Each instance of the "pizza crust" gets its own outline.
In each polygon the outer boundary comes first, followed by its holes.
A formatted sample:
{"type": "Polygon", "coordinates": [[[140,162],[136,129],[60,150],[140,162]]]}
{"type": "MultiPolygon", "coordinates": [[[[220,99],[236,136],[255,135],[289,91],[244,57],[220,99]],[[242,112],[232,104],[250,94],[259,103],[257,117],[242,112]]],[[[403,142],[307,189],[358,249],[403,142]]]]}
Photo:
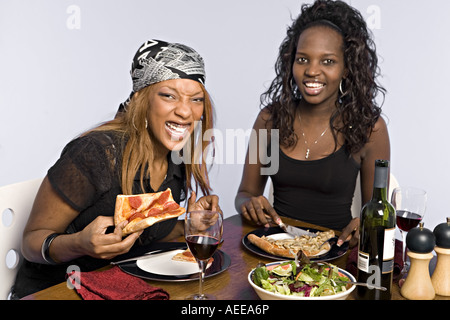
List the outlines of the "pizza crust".
{"type": "Polygon", "coordinates": [[[293,253],[290,253],[288,249],[279,248],[279,247],[272,244],[268,241],[264,239],[253,234],[249,234],[247,237],[250,242],[258,247],[264,251],[273,255],[275,255],[283,257],[294,258],[294,257],[293,253]]]}

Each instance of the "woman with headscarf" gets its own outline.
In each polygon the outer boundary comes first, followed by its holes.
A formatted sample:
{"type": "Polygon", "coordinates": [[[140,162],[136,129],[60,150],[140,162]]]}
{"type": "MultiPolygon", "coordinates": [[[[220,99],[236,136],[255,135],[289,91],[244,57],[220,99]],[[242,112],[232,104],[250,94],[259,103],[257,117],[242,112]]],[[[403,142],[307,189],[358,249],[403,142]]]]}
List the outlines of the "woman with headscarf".
{"type": "Polygon", "coordinates": [[[217,196],[211,194],[207,170],[201,157],[209,143],[202,140],[203,132],[211,128],[213,124],[213,109],[210,97],[204,86],[205,78],[204,62],[201,56],[191,48],[184,45],[157,40],[149,40],[138,49],[133,60],[131,71],[133,90],[126,102],[121,105],[115,119],[100,125],[70,142],[64,149],[59,159],[49,170],[40,188],[24,232],[22,249],[25,260],[19,271],[13,291],[16,297],[21,297],[64,281],[68,266],[75,265],[82,271],[91,271],[108,264],[109,260],[141,245],[147,245],[155,241],[167,240],[183,234],[183,223],[176,218],[158,223],[142,231],[123,237],[122,230],[127,221],[114,227],[113,219],[117,194],[134,194],[158,192],[170,188],[174,199],[178,204],[190,195],[187,201],[187,210],[204,209],[220,210],[217,196]],[[200,144],[202,152],[183,152],[182,147],[196,148],[200,144]],[[197,200],[195,195],[199,187],[204,196],[197,200]],[[199,127],[202,131],[200,137],[194,137],[199,127]],[[180,164],[180,152],[186,161],[180,164]],[[186,154],[192,155],[190,159],[186,159],[186,154]]]}

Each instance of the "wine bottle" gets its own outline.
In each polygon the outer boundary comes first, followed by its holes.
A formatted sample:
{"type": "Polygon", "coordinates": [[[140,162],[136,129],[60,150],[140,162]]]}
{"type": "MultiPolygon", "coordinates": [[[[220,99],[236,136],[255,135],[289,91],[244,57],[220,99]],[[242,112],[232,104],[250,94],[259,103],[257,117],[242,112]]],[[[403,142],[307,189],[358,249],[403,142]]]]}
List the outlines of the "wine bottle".
{"type": "Polygon", "coordinates": [[[391,298],[391,292],[393,273],[395,246],[395,224],[396,216],[394,207],[387,200],[387,193],[389,166],[389,161],[385,160],[376,160],[375,165],[374,184],[372,198],[369,202],[364,205],[361,211],[360,222],[360,234],[358,256],[358,282],[363,282],[368,283],[369,287],[365,287],[359,286],[357,289],[357,294],[360,299],[373,300],[387,300],[391,298]],[[377,290],[370,287],[370,285],[379,285],[388,289],[385,291],[377,290]]]}

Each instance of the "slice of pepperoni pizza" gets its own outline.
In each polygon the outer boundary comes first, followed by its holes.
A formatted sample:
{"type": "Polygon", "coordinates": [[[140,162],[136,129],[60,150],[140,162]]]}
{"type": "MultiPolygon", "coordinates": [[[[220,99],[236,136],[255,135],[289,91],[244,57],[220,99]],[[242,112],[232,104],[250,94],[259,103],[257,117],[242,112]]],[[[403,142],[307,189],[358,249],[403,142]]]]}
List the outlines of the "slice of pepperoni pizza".
{"type": "Polygon", "coordinates": [[[182,207],[174,201],[170,187],[166,191],[134,195],[118,195],[116,199],[114,219],[115,226],[124,221],[128,221],[128,223],[122,231],[124,236],[134,232],[142,230],[156,223],[177,217],[185,213],[185,208],[182,207]]]}
{"type": "MultiPolygon", "coordinates": [[[[197,261],[191,252],[189,248],[187,248],[187,249],[181,252],[179,252],[172,257],[172,260],[176,261],[189,262],[193,263],[197,263],[197,261]]],[[[211,265],[214,260],[214,258],[212,257],[208,260],[207,267],[208,267],[211,265]]]]}

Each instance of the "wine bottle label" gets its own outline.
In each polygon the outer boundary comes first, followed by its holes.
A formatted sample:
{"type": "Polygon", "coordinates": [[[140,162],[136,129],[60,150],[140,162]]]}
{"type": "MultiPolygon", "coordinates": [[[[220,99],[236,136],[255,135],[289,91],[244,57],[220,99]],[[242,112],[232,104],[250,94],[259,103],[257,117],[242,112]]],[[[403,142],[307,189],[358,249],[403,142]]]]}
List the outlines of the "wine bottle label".
{"type": "Polygon", "coordinates": [[[394,261],[393,259],[389,260],[384,260],[382,263],[381,272],[384,274],[389,273],[393,271],[394,261]]]}
{"type": "MultiPolygon", "coordinates": [[[[390,229],[385,229],[384,232],[383,255],[383,259],[382,263],[378,268],[379,272],[380,270],[382,274],[389,273],[393,271],[394,260],[395,248],[395,228],[390,229]]],[[[371,270],[370,263],[370,255],[367,253],[358,250],[358,256],[357,265],[358,269],[362,271],[367,273],[371,273],[370,268],[371,270]]]]}
{"type": "Polygon", "coordinates": [[[369,254],[365,253],[361,251],[358,251],[358,256],[357,265],[358,269],[367,273],[369,272],[369,254]]]}
{"type": "Polygon", "coordinates": [[[383,274],[392,272],[393,270],[394,263],[395,245],[395,228],[391,228],[393,229],[385,229],[384,237],[383,254],[383,261],[381,270],[383,274]]]}
{"type": "Polygon", "coordinates": [[[383,256],[383,260],[385,261],[394,259],[395,249],[395,228],[391,228],[393,229],[385,229],[384,236],[383,256]]]}

